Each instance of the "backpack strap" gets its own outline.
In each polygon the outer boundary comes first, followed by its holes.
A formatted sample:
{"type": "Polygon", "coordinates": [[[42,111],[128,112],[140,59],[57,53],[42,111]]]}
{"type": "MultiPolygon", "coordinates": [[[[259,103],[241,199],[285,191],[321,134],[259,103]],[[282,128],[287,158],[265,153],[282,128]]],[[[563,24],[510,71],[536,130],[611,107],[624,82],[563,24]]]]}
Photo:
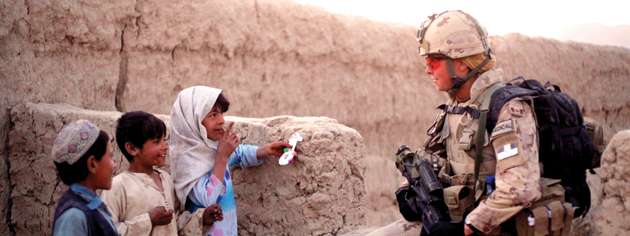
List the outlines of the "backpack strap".
{"type": "Polygon", "coordinates": [[[488,132],[492,132],[498,120],[500,113],[501,108],[509,101],[514,98],[521,97],[534,97],[542,95],[547,92],[545,88],[538,81],[534,80],[527,80],[520,76],[510,81],[502,88],[491,96],[491,100],[489,109],[488,120],[486,123],[486,128],[488,132]]]}
{"type": "Polygon", "coordinates": [[[479,177],[480,167],[482,159],[482,150],[485,139],[485,133],[487,116],[488,114],[492,96],[496,91],[505,86],[503,83],[496,83],[489,88],[481,95],[477,98],[476,102],[479,102],[479,127],[477,130],[475,138],[475,151],[474,174],[474,181],[473,192],[476,192],[476,188],[478,183],[479,177]]]}
{"type": "Polygon", "coordinates": [[[442,104],[437,107],[437,109],[439,109],[446,113],[451,114],[462,114],[467,113],[474,119],[479,119],[480,115],[480,113],[478,109],[468,106],[462,106],[452,105],[442,104]]]}

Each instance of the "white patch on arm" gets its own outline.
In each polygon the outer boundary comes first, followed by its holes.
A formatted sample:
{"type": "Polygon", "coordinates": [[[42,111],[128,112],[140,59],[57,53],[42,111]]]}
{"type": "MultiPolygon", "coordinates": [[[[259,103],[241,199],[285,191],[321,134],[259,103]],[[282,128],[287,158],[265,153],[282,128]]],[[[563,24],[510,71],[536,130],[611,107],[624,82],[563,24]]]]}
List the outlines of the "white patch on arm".
{"type": "Polygon", "coordinates": [[[516,155],[519,153],[518,148],[516,143],[508,143],[499,148],[499,150],[497,150],[497,160],[502,160],[516,155]]]}

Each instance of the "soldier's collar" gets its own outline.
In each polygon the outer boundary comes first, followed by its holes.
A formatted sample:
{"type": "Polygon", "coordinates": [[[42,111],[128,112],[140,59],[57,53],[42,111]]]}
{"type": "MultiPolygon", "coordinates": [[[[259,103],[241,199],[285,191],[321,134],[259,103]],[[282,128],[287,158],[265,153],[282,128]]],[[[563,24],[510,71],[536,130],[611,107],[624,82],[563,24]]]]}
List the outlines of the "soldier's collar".
{"type": "Polygon", "coordinates": [[[474,82],[471,88],[471,98],[465,103],[470,103],[477,100],[480,95],[487,89],[493,85],[504,80],[503,73],[501,69],[494,69],[484,73],[477,78],[474,82]]]}

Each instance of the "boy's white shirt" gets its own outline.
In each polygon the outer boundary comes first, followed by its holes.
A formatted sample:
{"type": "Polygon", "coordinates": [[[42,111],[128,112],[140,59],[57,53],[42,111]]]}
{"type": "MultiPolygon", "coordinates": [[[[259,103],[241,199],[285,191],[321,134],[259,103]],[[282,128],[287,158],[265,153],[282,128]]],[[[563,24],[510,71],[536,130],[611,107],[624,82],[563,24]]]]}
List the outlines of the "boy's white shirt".
{"type": "Polygon", "coordinates": [[[200,177],[208,173],[214,167],[214,158],[216,154],[218,143],[207,138],[207,133],[205,128],[202,124],[203,119],[210,112],[222,90],[204,86],[194,86],[183,90],[178,95],[172,107],[170,120],[171,124],[169,143],[169,151],[170,163],[176,195],[180,205],[180,209],[184,209],[184,205],[188,195],[191,190],[200,177]]]}
{"type": "Polygon", "coordinates": [[[173,187],[171,176],[163,170],[155,169],[159,172],[164,192],[160,192],[152,178],[145,173],[136,173],[125,171],[117,175],[112,182],[112,189],[101,192],[101,198],[112,215],[112,219],[120,235],[179,235],[191,235],[193,234],[198,235],[208,231],[210,227],[203,227],[203,207],[192,213],[182,210],[178,206],[173,187]],[[174,211],[173,219],[168,225],[152,226],[149,216],[149,210],[159,206],[163,206],[174,211]]]}
{"type": "Polygon", "coordinates": [[[109,210],[112,215],[112,219],[121,235],[151,235],[152,230],[154,235],[177,235],[177,224],[172,222],[167,225],[156,226],[154,229],[151,225],[151,220],[149,217],[149,211],[158,206],[164,206],[169,209],[173,209],[173,188],[168,173],[159,172],[165,192],[160,191],[155,183],[148,174],[140,173],[134,173],[126,171],[117,175],[112,182],[112,189],[101,192],[101,198],[109,210]]]}
{"type": "Polygon", "coordinates": [[[201,208],[192,213],[179,208],[173,187],[171,176],[165,171],[156,168],[155,170],[159,172],[164,192],[160,192],[156,184],[149,175],[142,173],[136,173],[125,171],[115,176],[112,182],[112,189],[101,191],[101,198],[112,215],[112,219],[120,235],[179,235],[199,235],[207,233],[211,227],[203,227],[203,212],[206,208],[201,208]],[[163,206],[174,211],[173,220],[167,225],[152,226],[148,211],[159,206],[163,206]]]}

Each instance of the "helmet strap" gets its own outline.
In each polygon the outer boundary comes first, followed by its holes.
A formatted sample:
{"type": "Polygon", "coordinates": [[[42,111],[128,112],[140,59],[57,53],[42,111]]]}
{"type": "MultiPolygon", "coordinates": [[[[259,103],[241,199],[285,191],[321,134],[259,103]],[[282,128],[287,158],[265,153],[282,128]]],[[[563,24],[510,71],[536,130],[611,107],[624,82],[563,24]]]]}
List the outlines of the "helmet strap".
{"type": "Polygon", "coordinates": [[[454,96],[464,83],[470,79],[478,76],[480,71],[491,59],[491,54],[487,53],[484,61],[468,72],[464,77],[460,77],[456,75],[455,71],[454,62],[451,58],[446,59],[448,73],[451,78],[453,83],[452,87],[448,91],[449,96],[454,96]]]}

